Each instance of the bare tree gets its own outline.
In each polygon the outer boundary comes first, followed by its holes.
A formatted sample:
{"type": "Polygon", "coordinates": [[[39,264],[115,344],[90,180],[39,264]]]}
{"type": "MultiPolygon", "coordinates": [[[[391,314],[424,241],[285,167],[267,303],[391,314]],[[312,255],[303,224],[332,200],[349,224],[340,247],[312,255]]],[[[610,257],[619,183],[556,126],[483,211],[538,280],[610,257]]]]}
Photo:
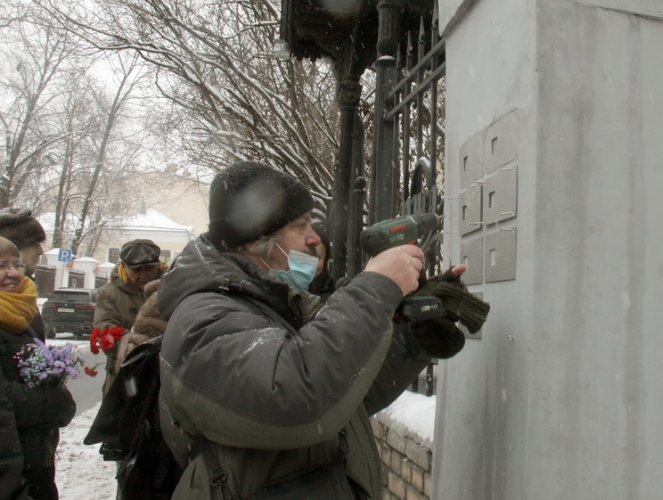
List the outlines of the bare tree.
{"type": "Polygon", "coordinates": [[[141,164],[140,155],[151,151],[145,140],[148,129],[146,111],[150,109],[141,88],[146,76],[141,67],[142,63],[136,54],[115,53],[104,59],[98,69],[75,75],[62,82],[63,91],[52,99],[51,106],[64,136],[49,149],[49,164],[41,183],[41,189],[35,188],[32,205],[54,214],[52,246],[70,248],[77,255],[82,244],[84,249],[81,256],[93,253],[104,229],[125,215],[123,208],[131,205],[135,187],[127,189],[124,179],[141,164]]]}
{"type": "Polygon", "coordinates": [[[76,254],[84,234],[85,226],[91,213],[94,196],[98,189],[101,174],[107,167],[107,157],[109,146],[111,142],[123,109],[138,84],[140,77],[136,78],[134,73],[137,67],[136,57],[129,61],[124,61],[122,57],[118,58],[120,69],[118,73],[120,77],[117,89],[108,102],[98,101],[104,112],[104,122],[101,130],[101,134],[96,145],[94,163],[87,189],[81,208],[79,216],[79,225],[76,229],[71,246],[72,253],[76,254]]]}
{"type": "Polygon", "coordinates": [[[156,84],[162,93],[175,104],[171,118],[179,133],[180,143],[191,161],[214,171],[233,161],[247,159],[263,160],[299,178],[312,189],[320,208],[326,206],[332,181],[337,143],[336,133],[337,127],[336,85],[332,68],[324,64],[276,60],[271,56],[273,39],[276,33],[278,9],[270,0],[204,2],[200,0],[99,0],[93,10],[66,11],[59,3],[51,2],[48,8],[63,24],[99,49],[114,51],[134,51],[154,67],[156,84]]]}
{"type": "Polygon", "coordinates": [[[23,189],[35,176],[39,176],[48,167],[48,154],[51,147],[65,135],[55,119],[51,101],[60,91],[56,81],[68,71],[66,61],[72,55],[74,48],[67,33],[48,24],[43,25],[31,14],[21,22],[15,23],[0,32],[4,43],[2,57],[4,62],[0,77],[0,86],[4,97],[0,102],[0,121],[3,131],[6,158],[0,170],[0,208],[15,204],[23,193],[23,189]]]}
{"type": "Polygon", "coordinates": [[[59,167],[56,171],[57,188],[54,198],[54,219],[52,245],[57,248],[61,248],[65,242],[67,217],[76,203],[75,190],[78,174],[83,168],[86,147],[90,137],[99,129],[99,116],[96,112],[91,94],[94,83],[85,75],[78,75],[70,80],[66,86],[68,91],[62,96],[61,108],[62,124],[66,133],[58,148],[53,154],[55,162],[59,167]]]}
{"type": "Polygon", "coordinates": [[[25,2],[21,0],[6,0],[0,3],[0,29],[8,27],[14,24],[22,22],[27,16],[29,5],[25,2]]]}

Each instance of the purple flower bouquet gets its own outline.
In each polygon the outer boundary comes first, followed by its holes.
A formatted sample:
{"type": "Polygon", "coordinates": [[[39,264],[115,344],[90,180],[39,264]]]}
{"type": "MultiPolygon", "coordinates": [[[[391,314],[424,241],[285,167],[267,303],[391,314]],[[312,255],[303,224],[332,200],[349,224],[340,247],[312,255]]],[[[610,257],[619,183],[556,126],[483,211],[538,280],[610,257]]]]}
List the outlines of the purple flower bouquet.
{"type": "Polygon", "coordinates": [[[28,344],[19,352],[15,356],[18,362],[19,372],[24,382],[30,387],[35,387],[39,385],[51,385],[57,387],[63,384],[69,376],[75,380],[79,375],[79,366],[83,366],[85,361],[77,348],[70,344],[63,346],[46,345],[37,338],[34,343],[28,344]]]}

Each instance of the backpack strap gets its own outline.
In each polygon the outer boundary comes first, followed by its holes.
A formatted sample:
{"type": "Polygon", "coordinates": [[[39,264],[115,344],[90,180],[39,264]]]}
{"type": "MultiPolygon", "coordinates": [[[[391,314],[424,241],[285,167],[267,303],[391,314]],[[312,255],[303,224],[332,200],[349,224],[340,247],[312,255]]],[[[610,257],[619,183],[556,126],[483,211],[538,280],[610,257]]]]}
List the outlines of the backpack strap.
{"type": "Polygon", "coordinates": [[[200,452],[204,461],[209,477],[212,494],[216,500],[232,500],[232,495],[226,483],[228,477],[227,474],[220,464],[214,452],[214,443],[205,439],[203,443],[202,440],[198,444],[203,448],[200,452]]]}

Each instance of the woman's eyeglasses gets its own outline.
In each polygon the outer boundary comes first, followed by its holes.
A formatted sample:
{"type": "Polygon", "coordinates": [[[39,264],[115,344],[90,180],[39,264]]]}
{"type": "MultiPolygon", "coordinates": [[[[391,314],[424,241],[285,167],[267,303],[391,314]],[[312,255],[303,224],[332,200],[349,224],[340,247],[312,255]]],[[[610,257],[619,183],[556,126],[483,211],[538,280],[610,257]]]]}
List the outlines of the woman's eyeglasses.
{"type": "Polygon", "coordinates": [[[25,270],[26,266],[24,263],[12,263],[0,262],[0,271],[6,271],[12,268],[17,271],[24,270],[25,270]]]}

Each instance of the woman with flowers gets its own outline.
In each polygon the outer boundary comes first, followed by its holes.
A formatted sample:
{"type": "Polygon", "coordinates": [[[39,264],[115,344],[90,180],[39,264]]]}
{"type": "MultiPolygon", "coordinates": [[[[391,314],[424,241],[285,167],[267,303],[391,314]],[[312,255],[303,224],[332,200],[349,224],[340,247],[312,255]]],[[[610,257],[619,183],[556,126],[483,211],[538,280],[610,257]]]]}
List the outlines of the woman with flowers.
{"type": "MultiPolygon", "coordinates": [[[[40,370],[46,370],[46,364],[38,364],[28,368],[40,383],[26,383],[26,373],[21,373],[20,354],[28,344],[40,343],[29,325],[38,312],[36,288],[33,282],[24,275],[24,267],[20,262],[19,252],[15,245],[5,238],[0,237],[0,366],[1,374],[7,381],[5,395],[12,404],[24,459],[23,476],[29,484],[29,496],[34,500],[58,500],[58,492],[55,482],[54,454],[59,438],[59,428],[68,425],[75,413],[76,405],[70,393],[63,384],[51,383],[52,378],[43,376],[40,370]]],[[[4,447],[5,443],[0,442],[0,447],[4,447]]]]}

